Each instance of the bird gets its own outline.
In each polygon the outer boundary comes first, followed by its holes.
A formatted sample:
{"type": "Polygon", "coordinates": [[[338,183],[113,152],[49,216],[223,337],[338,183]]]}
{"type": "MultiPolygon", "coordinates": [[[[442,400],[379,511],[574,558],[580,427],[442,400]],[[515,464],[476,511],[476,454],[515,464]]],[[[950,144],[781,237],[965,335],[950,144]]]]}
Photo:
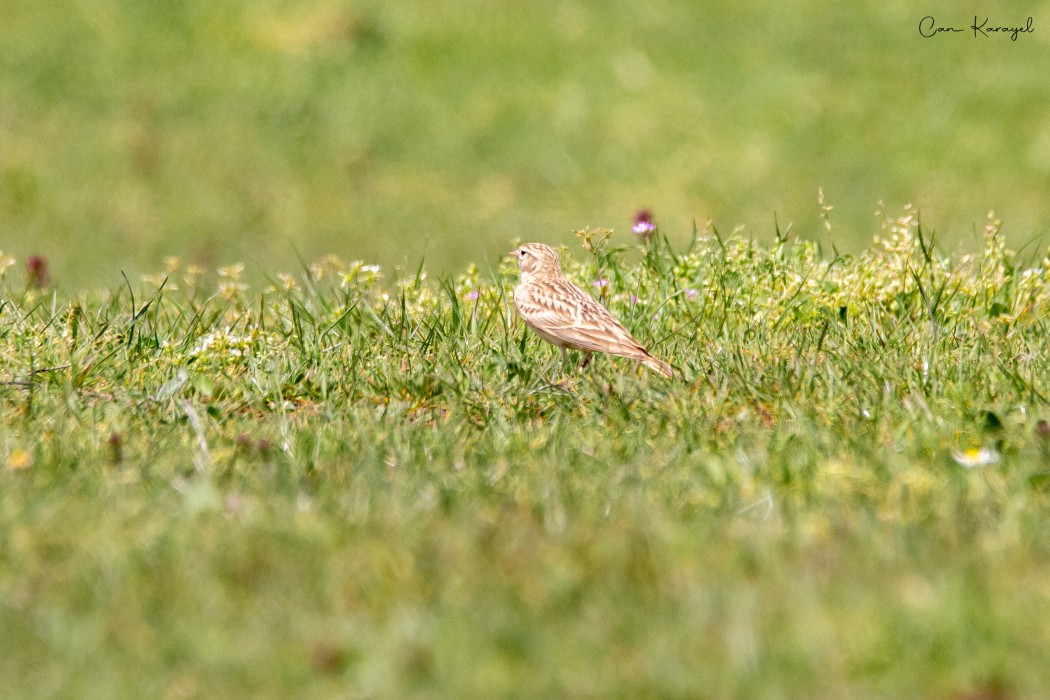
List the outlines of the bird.
{"type": "Polygon", "coordinates": [[[671,366],[654,356],[636,340],[608,310],[590,295],[564,277],[556,251],[544,243],[525,243],[507,254],[516,258],[520,273],[520,281],[514,292],[513,299],[517,313],[542,339],[558,347],[564,360],[566,349],[582,350],[586,355],[582,366],[587,367],[592,352],[604,352],[638,361],[667,378],[676,376],[671,366]]]}

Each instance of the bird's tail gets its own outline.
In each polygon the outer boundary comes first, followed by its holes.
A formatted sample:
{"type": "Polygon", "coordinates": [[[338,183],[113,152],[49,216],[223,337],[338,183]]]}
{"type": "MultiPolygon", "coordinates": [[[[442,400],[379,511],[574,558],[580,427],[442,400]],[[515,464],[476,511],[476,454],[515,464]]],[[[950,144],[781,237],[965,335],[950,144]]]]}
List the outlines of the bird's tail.
{"type": "Polygon", "coordinates": [[[651,355],[647,354],[639,360],[648,367],[653,370],[660,373],[667,378],[674,378],[676,374],[672,367],[668,364],[651,355]]]}

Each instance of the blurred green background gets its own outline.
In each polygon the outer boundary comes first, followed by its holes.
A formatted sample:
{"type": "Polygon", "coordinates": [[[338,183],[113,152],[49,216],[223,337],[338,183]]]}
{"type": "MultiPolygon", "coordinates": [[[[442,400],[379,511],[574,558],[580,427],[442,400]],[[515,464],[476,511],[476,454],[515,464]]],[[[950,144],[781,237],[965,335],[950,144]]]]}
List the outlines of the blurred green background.
{"type": "Polygon", "coordinates": [[[566,242],[575,227],[609,226],[628,242],[633,211],[649,206],[672,241],[688,241],[693,221],[769,238],[776,218],[802,236],[857,251],[878,231],[877,200],[893,212],[911,201],[949,246],[970,248],[988,210],[996,209],[1015,248],[1047,238],[1050,205],[1050,4],[1009,2],[970,4],[886,0],[845,4],[798,0],[761,2],[644,0],[617,2],[442,0],[410,2],[254,2],[103,0],[0,0],[0,251],[18,256],[45,254],[61,287],[119,283],[121,270],[131,275],[159,270],[169,254],[210,267],[243,260],[256,274],[295,270],[297,250],[307,260],[328,253],[385,264],[453,269],[469,261],[490,265],[516,238],[566,242]],[[1033,15],[1035,34],[974,38],[971,32],[923,39],[917,29],[924,14],[944,25],[969,27],[975,12],[999,24],[1020,24],[1033,15]],[[818,185],[833,208],[829,235],[819,219],[818,185]]]}

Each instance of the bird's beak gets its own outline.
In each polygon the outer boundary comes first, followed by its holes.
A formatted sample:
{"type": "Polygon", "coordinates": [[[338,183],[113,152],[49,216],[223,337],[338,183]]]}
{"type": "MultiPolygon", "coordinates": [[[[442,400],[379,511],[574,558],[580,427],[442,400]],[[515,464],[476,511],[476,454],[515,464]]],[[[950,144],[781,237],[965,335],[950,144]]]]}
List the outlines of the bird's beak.
{"type": "Polygon", "coordinates": [[[520,249],[517,248],[513,250],[506,254],[509,257],[517,257],[519,253],[520,249]]]}

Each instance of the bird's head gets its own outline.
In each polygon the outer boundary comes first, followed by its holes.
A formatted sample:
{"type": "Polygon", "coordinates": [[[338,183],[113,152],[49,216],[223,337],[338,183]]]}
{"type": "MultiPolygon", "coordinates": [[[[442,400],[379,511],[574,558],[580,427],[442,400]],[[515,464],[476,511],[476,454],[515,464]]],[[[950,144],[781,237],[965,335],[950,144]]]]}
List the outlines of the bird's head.
{"type": "Polygon", "coordinates": [[[523,282],[533,275],[552,276],[561,276],[561,270],[558,256],[555,250],[546,244],[538,243],[526,243],[507,254],[516,258],[523,282]]]}

